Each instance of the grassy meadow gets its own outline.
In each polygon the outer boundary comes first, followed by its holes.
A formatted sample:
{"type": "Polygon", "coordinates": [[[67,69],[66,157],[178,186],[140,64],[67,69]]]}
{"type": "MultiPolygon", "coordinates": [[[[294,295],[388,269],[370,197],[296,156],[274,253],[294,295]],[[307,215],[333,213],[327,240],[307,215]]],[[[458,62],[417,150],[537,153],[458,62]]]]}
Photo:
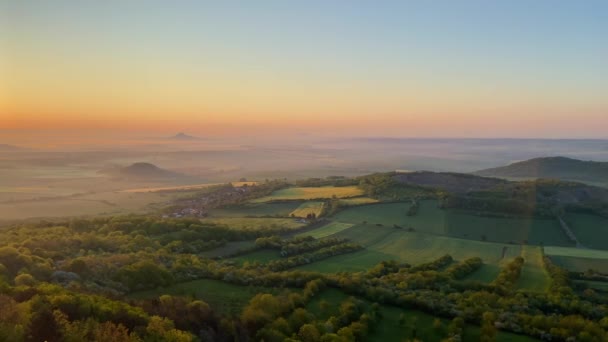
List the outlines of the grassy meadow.
{"type": "Polygon", "coordinates": [[[193,281],[180,283],[173,285],[169,287],[146,291],[135,292],[130,294],[130,298],[135,299],[153,298],[166,294],[176,296],[185,296],[203,300],[213,307],[226,314],[239,314],[244,306],[258,293],[279,293],[281,289],[252,286],[241,286],[215,280],[207,279],[202,279],[193,281]]]}

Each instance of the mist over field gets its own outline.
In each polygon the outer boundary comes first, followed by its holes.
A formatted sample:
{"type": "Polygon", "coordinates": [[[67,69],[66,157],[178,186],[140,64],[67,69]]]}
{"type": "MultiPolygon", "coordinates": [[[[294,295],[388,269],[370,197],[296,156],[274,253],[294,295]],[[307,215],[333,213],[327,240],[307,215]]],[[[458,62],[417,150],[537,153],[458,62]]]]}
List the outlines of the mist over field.
{"type": "Polygon", "coordinates": [[[63,135],[57,134],[39,137],[35,134],[21,135],[8,135],[0,152],[0,216],[5,219],[86,214],[112,213],[144,210],[145,204],[163,200],[158,194],[125,194],[123,190],[238,181],[242,178],[259,181],[267,179],[284,178],[295,180],[309,177],[344,176],[355,176],[392,170],[470,172],[543,156],[565,156],[585,160],[608,160],[608,140],[488,139],[361,137],[337,137],[302,135],[289,138],[255,137],[236,138],[206,137],[193,134],[174,134],[142,133],[126,135],[94,136],[63,135]],[[150,163],[167,173],[159,176],[138,174],[136,169],[132,174],[120,172],[136,163],[150,163]]]}

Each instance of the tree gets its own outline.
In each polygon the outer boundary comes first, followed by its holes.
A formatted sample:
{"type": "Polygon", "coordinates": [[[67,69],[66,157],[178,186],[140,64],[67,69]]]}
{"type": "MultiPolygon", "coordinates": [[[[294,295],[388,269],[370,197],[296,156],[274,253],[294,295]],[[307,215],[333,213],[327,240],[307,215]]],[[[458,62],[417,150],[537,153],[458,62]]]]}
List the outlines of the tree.
{"type": "Polygon", "coordinates": [[[320,337],[320,334],[318,330],[314,325],[310,324],[305,324],[300,327],[298,334],[298,337],[304,342],[314,342],[319,341],[320,337]]]}

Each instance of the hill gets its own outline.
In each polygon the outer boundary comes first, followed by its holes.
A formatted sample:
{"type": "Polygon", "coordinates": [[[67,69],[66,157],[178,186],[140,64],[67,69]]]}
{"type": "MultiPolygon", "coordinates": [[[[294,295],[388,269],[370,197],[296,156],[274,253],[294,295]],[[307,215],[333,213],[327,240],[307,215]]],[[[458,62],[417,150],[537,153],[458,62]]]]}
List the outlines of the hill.
{"type": "Polygon", "coordinates": [[[175,140],[201,140],[199,139],[201,138],[197,137],[183,133],[184,132],[180,132],[175,135],[168,138],[168,139],[175,140]]]}
{"type": "Polygon", "coordinates": [[[536,158],[524,161],[513,163],[506,166],[499,167],[482,170],[475,172],[476,175],[498,177],[529,178],[550,178],[566,180],[573,180],[585,182],[602,183],[608,183],[608,162],[585,161],[564,157],[550,157],[536,158]]]}
{"type": "Polygon", "coordinates": [[[475,191],[488,190],[507,183],[507,181],[495,178],[489,178],[466,174],[445,172],[416,171],[418,172],[398,173],[394,179],[401,183],[432,188],[438,188],[456,193],[465,193],[475,191]]]}
{"type": "Polygon", "coordinates": [[[116,177],[132,179],[163,179],[180,177],[181,174],[160,168],[153,164],[144,162],[136,162],[129,166],[100,171],[100,172],[113,177],[116,177]]]}

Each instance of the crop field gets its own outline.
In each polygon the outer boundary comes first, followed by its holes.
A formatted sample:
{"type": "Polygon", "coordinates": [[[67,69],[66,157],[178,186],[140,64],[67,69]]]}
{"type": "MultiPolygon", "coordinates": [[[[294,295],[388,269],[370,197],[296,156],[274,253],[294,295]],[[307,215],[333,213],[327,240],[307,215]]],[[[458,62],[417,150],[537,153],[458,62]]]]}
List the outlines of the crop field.
{"type": "Polygon", "coordinates": [[[313,230],[305,233],[299,234],[296,236],[311,236],[317,239],[323,238],[337,233],[341,231],[349,228],[354,225],[350,223],[345,223],[334,221],[328,224],[313,230]]]}
{"type": "Polygon", "coordinates": [[[547,290],[550,284],[550,279],[548,274],[543,265],[543,257],[541,247],[533,246],[522,246],[522,251],[521,255],[525,260],[521,275],[517,283],[518,288],[532,291],[543,292],[547,290]]]}
{"type": "Polygon", "coordinates": [[[211,218],[203,219],[203,221],[226,225],[231,228],[236,229],[257,229],[279,227],[283,227],[291,230],[301,228],[305,224],[297,222],[294,218],[249,218],[229,217],[224,218],[211,218]]]}
{"type": "Polygon", "coordinates": [[[250,286],[243,286],[235,285],[215,280],[204,279],[187,282],[179,283],[166,288],[161,288],[153,290],[136,292],[129,296],[134,299],[154,298],[165,294],[177,296],[191,296],[204,301],[221,312],[227,314],[238,314],[249,301],[253,297],[258,293],[279,293],[281,289],[250,286]]]}
{"type": "Polygon", "coordinates": [[[338,203],[342,206],[354,206],[368,204],[377,203],[378,201],[377,199],[366,197],[356,197],[352,198],[341,199],[338,203]]]}
{"type": "Polygon", "coordinates": [[[586,247],[600,249],[608,249],[608,218],[604,218],[599,216],[594,215],[571,213],[567,213],[564,218],[564,219],[581,244],[586,247]]]}
{"type": "Polygon", "coordinates": [[[583,272],[592,269],[604,273],[608,273],[608,260],[606,259],[591,258],[577,257],[561,256],[557,255],[551,255],[550,258],[554,263],[570,271],[583,272]]]}
{"type": "Polygon", "coordinates": [[[409,203],[383,203],[345,209],[333,216],[336,221],[358,224],[364,222],[371,224],[380,224],[391,227],[397,225],[406,228],[412,227],[417,231],[435,234],[443,234],[445,230],[445,212],[437,207],[437,201],[420,201],[420,207],[417,214],[413,216],[408,216],[407,212],[411,204],[409,203]]]}
{"type": "Polygon", "coordinates": [[[445,217],[446,235],[462,238],[477,240],[485,240],[494,242],[507,243],[511,242],[520,243],[526,241],[530,244],[541,245],[572,246],[572,243],[562,231],[557,220],[551,219],[523,218],[505,218],[478,216],[464,211],[447,210],[445,217]]]}
{"type": "Polygon", "coordinates": [[[583,258],[604,259],[608,259],[608,251],[579,248],[556,247],[554,246],[548,246],[544,247],[544,254],[551,256],[559,256],[576,257],[583,258]]]}
{"type": "Polygon", "coordinates": [[[355,197],[363,195],[363,191],[355,186],[346,186],[344,187],[295,187],[278,190],[269,196],[261,197],[250,202],[257,203],[273,201],[290,200],[305,200],[326,199],[334,197],[343,198],[355,197]]]}
{"type": "Polygon", "coordinates": [[[568,270],[582,272],[591,269],[597,270],[601,272],[608,273],[608,251],[604,250],[597,250],[582,248],[573,248],[548,246],[544,248],[544,253],[554,262],[558,265],[568,270]]]}
{"type": "Polygon", "coordinates": [[[450,254],[455,260],[462,260],[476,256],[481,258],[487,264],[499,264],[505,260],[509,260],[521,254],[521,246],[466,240],[405,231],[401,229],[360,224],[341,231],[332,236],[343,238],[347,238],[364,246],[365,250],[335,257],[301,267],[300,269],[323,272],[360,271],[370,267],[384,260],[395,260],[415,265],[435,260],[445,254],[450,254]]]}
{"type": "Polygon", "coordinates": [[[299,207],[304,202],[294,201],[287,201],[285,202],[253,203],[249,203],[241,205],[238,205],[215,209],[212,209],[209,213],[211,217],[263,217],[267,216],[280,217],[289,217],[291,213],[299,207]]]}
{"type": "Polygon", "coordinates": [[[309,201],[301,204],[300,206],[290,213],[289,217],[290,216],[305,218],[309,215],[315,215],[315,217],[320,217],[322,214],[325,206],[325,202],[315,201],[309,201]]]}

